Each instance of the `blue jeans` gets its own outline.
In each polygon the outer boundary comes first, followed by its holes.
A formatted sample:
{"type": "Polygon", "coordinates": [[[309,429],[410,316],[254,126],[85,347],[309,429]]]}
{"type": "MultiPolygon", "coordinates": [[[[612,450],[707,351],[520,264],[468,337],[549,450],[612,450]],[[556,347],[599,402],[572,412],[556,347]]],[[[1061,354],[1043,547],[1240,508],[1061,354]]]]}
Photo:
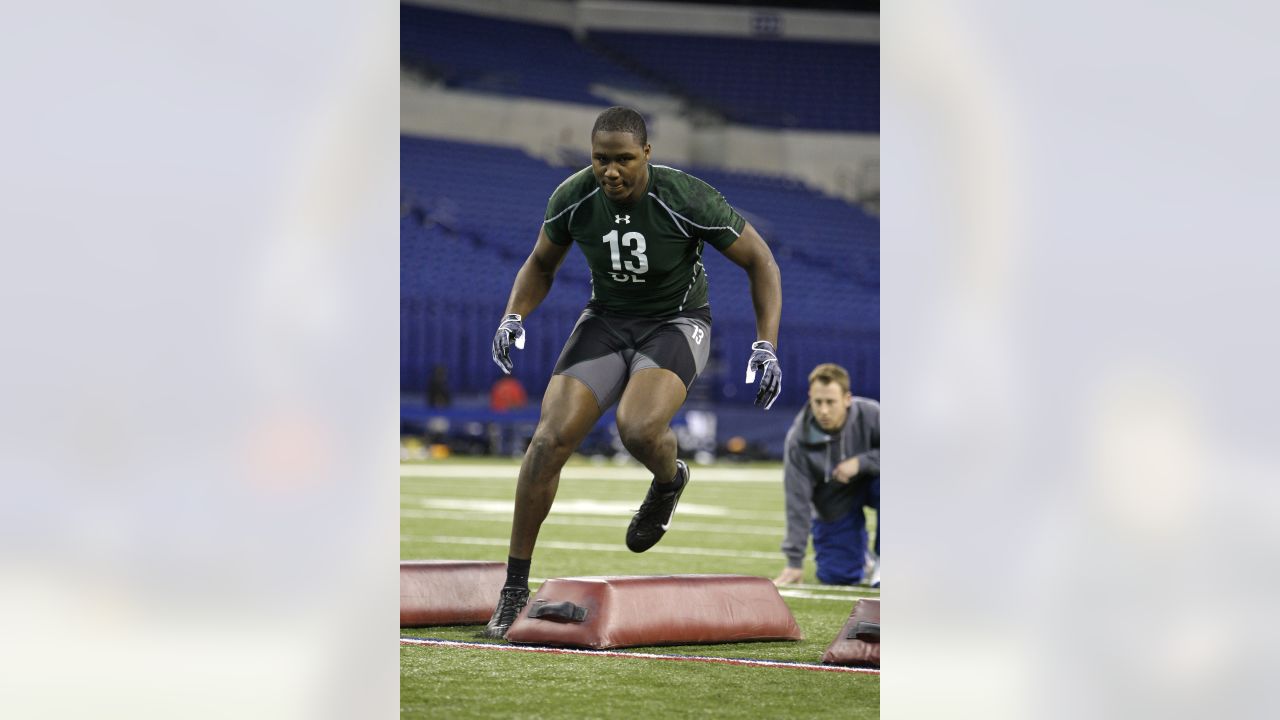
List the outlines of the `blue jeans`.
{"type": "Polygon", "coordinates": [[[817,577],[821,583],[836,585],[856,584],[862,581],[867,545],[867,533],[863,507],[871,507],[877,511],[877,528],[875,544],[875,551],[878,555],[880,550],[879,477],[869,482],[864,481],[862,502],[858,504],[846,515],[833,521],[824,521],[815,517],[812,526],[812,537],[815,554],[817,577]]]}

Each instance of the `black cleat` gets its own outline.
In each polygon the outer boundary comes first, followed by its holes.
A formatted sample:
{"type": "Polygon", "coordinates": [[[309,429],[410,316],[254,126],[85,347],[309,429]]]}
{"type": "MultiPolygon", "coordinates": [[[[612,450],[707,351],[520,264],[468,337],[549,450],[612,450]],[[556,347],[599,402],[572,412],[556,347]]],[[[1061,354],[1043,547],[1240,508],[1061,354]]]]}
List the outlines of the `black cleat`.
{"type": "Polygon", "coordinates": [[[678,490],[664,493],[659,490],[657,483],[652,483],[640,508],[631,521],[626,534],[626,545],[632,551],[638,553],[644,552],[659,542],[671,525],[679,498],[687,487],[690,479],[689,469],[683,461],[676,460],[677,474],[683,476],[683,482],[678,490]]]}
{"type": "Polygon", "coordinates": [[[500,639],[504,639],[511,625],[528,602],[530,593],[528,588],[512,587],[504,587],[501,591],[499,602],[490,620],[482,633],[484,637],[500,639]]]}

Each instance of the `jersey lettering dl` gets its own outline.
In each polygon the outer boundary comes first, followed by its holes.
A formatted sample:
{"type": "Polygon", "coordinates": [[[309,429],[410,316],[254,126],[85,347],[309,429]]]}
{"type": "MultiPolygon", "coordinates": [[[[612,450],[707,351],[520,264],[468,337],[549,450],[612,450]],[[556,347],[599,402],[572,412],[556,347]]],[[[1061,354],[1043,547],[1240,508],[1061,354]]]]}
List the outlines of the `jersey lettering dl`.
{"type": "Polygon", "coordinates": [[[592,277],[592,296],[589,306],[620,314],[647,317],[662,317],[708,305],[706,272],[701,260],[704,242],[723,252],[739,237],[746,223],[715,188],[693,176],[673,168],[649,164],[649,183],[642,198],[631,205],[617,205],[605,196],[589,166],[571,176],[556,189],[548,202],[543,228],[551,242],[564,246],[575,242],[585,255],[592,277]]]}

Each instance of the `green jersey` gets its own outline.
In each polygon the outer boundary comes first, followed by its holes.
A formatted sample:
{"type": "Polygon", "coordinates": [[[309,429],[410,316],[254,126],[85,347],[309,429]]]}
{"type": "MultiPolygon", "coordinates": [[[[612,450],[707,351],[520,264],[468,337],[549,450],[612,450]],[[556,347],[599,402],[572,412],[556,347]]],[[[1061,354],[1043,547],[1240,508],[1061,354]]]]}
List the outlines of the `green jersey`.
{"type": "Polygon", "coordinates": [[[554,191],[548,203],[543,228],[550,241],[564,247],[576,241],[585,256],[592,275],[592,296],[589,306],[630,316],[663,317],[708,305],[707,280],[701,257],[705,242],[723,251],[738,238],[746,222],[713,187],[697,178],[670,167],[649,164],[649,183],[642,198],[630,206],[616,204],[606,197],[589,166],[571,176],[554,191]]]}

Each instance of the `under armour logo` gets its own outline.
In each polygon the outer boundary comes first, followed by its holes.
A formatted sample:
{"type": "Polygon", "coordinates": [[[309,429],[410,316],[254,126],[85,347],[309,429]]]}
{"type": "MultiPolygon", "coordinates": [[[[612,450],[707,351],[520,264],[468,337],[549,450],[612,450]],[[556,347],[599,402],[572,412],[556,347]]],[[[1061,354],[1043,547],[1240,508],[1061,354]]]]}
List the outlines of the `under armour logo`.
{"type": "Polygon", "coordinates": [[[624,215],[615,215],[615,224],[626,222],[624,223],[629,224],[630,220],[630,216],[628,215],[622,216],[624,215]]]}

